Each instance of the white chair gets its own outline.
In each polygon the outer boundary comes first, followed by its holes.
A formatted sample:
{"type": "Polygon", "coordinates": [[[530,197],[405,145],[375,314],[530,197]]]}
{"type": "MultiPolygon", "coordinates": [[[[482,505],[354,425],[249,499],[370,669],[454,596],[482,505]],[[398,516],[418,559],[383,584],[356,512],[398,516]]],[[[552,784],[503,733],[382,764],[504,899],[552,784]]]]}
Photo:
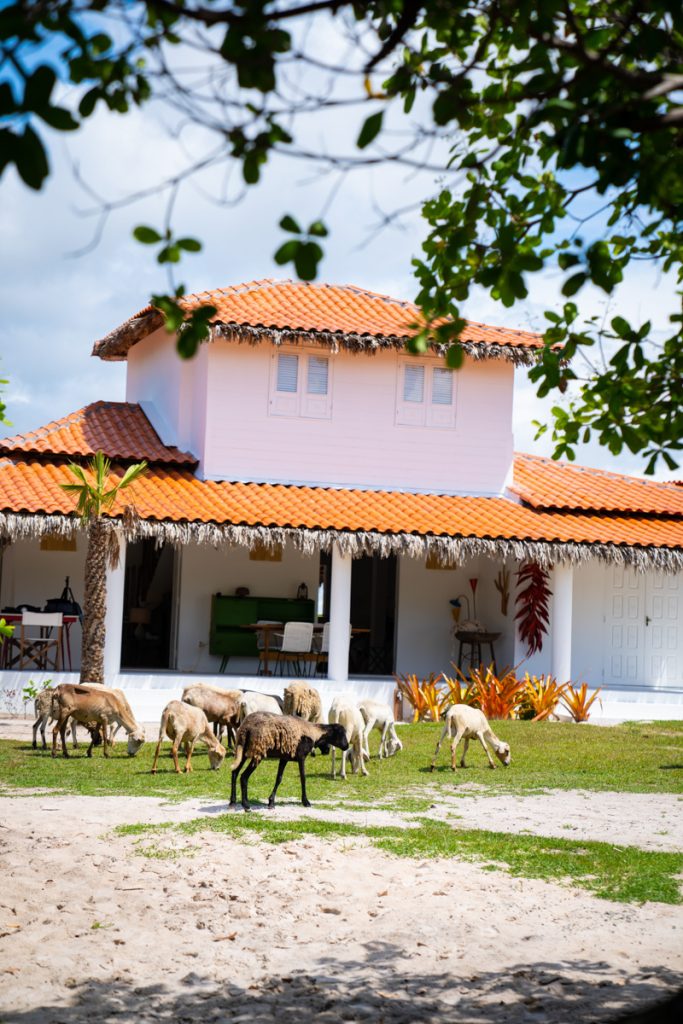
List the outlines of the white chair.
{"type": "MultiPolygon", "coordinates": [[[[257,674],[261,674],[264,670],[266,662],[270,660],[271,653],[274,649],[270,641],[266,644],[266,640],[269,634],[272,641],[273,634],[271,630],[257,630],[256,635],[256,643],[258,652],[259,664],[257,674]]],[[[281,620],[257,619],[256,625],[262,625],[266,626],[281,625],[281,620]]]]}
{"type": "Polygon", "coordinates": [[[19,668],[23,669],[27,664],[42,669],[52,668],[57,671],[61,666],[62,650],[63,613],[43,613],[23,611],[18,642],[19,650],[19,668]]]}
{"type": "Polygon", "coordinates": [[[303,665],[306,660],[304,656],[310,654],[313,634],[313,624],[309,622],[286,622],[284,628],[284,633],[275,633],[276,672],[282,675],[285,664],[292,665],[295,673],[299,675],[303,674],[303,665]]]}

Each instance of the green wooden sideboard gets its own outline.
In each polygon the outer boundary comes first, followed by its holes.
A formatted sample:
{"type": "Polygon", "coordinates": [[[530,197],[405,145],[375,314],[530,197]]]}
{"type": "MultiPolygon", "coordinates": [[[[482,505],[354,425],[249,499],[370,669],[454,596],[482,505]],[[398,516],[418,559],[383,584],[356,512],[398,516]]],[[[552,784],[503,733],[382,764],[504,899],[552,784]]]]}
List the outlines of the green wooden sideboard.
{"type": "Polygon", "coordinates": [[[294,599],[251,596],[239,597],[217,593],[212,595],[209,654],[222,657],[220,672],[224,671],[230,656],[258,657],[256,634],[240,627],[265,619],[284,622],[293,621],[314,622],[314,603],[312,599],[294,599]]]}

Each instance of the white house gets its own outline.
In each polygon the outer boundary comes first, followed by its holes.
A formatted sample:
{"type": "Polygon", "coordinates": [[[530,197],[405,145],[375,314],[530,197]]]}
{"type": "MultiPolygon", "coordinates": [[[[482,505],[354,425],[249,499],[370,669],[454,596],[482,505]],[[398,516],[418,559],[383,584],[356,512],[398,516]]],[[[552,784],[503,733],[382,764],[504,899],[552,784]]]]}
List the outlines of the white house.
{"type": "MultiPolygon", "coordinates": [[[[258,618],[306,617],[331,621],[327,676],[319,682],[326,699],[341,690],[391,699],[394,673],[450,672],[461,651],[454,631],[466,619],[477,619],[494,638],[496,662],[602,687],[604,717],[683,717],[683,488],[514,453],[512,413],[514,367],[532,362],[542,339],[534,334],[470,323],[464,333],[465,363],[456,373],[446,368],[439,351],[415,358],[404,349],[419,312],[410,304],[355,287],[260,281],[185,298],[186,306],[209,300],[217,309],[209,341],[192,360],[181,360],[157,310],[147,307],[93,346],[96,358],[127,361],[126,403],[98,402],[30,434],[0,440],[0,536],[3,546],[0,604],[5,610],[58,597],[68,575],[77,599],[82,596],[85,540],[70,497],[58,485],[69,480],[68,461],[84,462],[101,448],[118,471],[145,457],[151,467],[112,511],[111,522],[125,544],[125,559],[109,576],[105,662],[108,683],[126,688],[138,716],[155,718],[165,702],[198,677],[256,689],[278,689],[281,680],[257,675],[256,635],[243,627],[258,618]],[[530,658],[516,630],[516,572],[525,560],[550,570],[550,625],[541,650],[530,658]],[[282,599],[296,600],[303,584],[309,600],[283,615],[282,599]],[[510,574],[511,594],[506,608],[499,590],[502,569],[510,574]],[[454,623],[454,600],[460,601],[460,623],[454,623]]],[[[60,673],[4,667],[0,686],[9,692],[48,675],[56,682],[78,679],[80,625],[70,627],[71,662],[60,673]]]]}

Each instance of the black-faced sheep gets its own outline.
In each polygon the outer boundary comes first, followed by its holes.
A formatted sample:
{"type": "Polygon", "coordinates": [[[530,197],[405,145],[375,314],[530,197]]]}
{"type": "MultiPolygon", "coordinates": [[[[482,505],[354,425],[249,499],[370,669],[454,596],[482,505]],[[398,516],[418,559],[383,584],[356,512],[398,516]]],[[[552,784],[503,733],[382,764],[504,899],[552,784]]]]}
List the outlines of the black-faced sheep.
{"type": "Polygon", "coordinates": [[[442,733],[436,747],[430,770],[434,770],[439,749],[447,735],[451,740],[451,769],[456,770],[456,748],[461,739],[464,739],[464,747],[459,767],[466,768],[465,759],[470,739],[477,738],[483,747],[492,770],[496,767],[487,745],[488,740],[502,764],[508,767],[511,758],[509,745],[496,737],[482,711],[469,705],[457,704],[448,708],[442,733]]]}
{"type": "Polygon", "coordinates": [[[208,746],[210,768],[215,771],[221,766],[227,751],[216,738],[203,711],[198,708],[177,700],[169,702],[162,714],[158,741],[151,772],[156,775],[159,755],[164,736],[172,740],[171,755],[173,759],[176,773],[180,773],[178,758],[178,750],[182,743],[185,749],[186,759],[185,773],[192,773],[191,758],[196,741],[200,740],[208,746]]]}
{"type": "Polygon", "coordinates": [[[269,797],[268,806],[273,808],[277,790],[281,782],[288,761],[296,761],[299,766],[302,805],[310,807],[306,792],[305,759],[314,747],[327,754],[330,748],[338,748],[344,751],[348,748],[348,742],[344,728],[337,724],[326,725],[307,722],[301,718],[263,713],[253,713],[242,722],[237,732],[235,758],[231,766],[231,785],[230,806],[236,805],[237,779],[241,768],[241,802],[245,812],[250,809],[248,797],[248,780],[263,758],[279,758],[279,764],[275,785],[269,797]]]}

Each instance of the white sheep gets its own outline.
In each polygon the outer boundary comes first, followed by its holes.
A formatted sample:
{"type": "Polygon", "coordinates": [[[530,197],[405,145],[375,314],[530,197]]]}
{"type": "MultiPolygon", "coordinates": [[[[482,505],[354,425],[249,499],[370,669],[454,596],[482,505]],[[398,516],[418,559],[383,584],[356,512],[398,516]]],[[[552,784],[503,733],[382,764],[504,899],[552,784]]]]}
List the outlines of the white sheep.
{"type": "Polygon", "coordinates": [[[159,735],[151,773],[156,774],[161,745],[165,735],[172,741],[171,755],[173,759],[176,773],[180,773],[178,758],[178,750],[181,744],[184,746],[186,757],[185,773],[192,773],[191,758],[196,741],[200,740],[207,745],[210,768],[217,771],[226,756],[226,750],[216,738],[210,726],[206,715],[201,709],[174,699],[167,705],[162,714],[159,735]]]}
{"type": "Polygon", "coordinates": [[[404,747],[396,732],[393,712],[388,704],[370,699],[366,699],[360,702],[358,706],[365,723],[364,740],[365,752],[369,758],[369,736],[374,727],[381,733],[379,749],[379,758],[392,756],[404,747]]]}
{"type": "Polygon", "coordinates": [[[275,695],[270,695],[257,692],[245,692],[239,706],[239,723],[243,722],[248,715],[259,712],[278,715],[283,715],[283,700],[275,695]]]}
{"type": "MultiPolygon", "coordinates": [[[[368,775],[364,762],[364,736],[365,724],[360,711],[349,697],[342,696],[334,699],[329,709],[328,722],[332,724],[341,724],[345,729],[351,754],[352,772],[356,773],[360,770],[362,775],[368,775]]],[[[346,780],[346,766],[347,750],[343,750],[342,757],[341,778],[346,780]]],[[[336,776],[336,749],[332,747],[332,764],[331,775],[334,780],[336,776]]]]}
{"type": "Polygon", "coordinates": [[[465,768],[465,759],[470,739],[477,738],[484,749],[492,770],[496,767],[487,745],[488,740],[502,764],[507,767],[511,762],[510,748],[508,744],[499,740],[493,732],[485,716],[481,710],[465,704],[455,704],[448,709],[442,733],[436,747],[430,770],[434,770],[437,756],[441,745],[447,735],[451,740],[451,769],[456,770],[456,748],[461,739],[465,739],[460,767],[465,768]]]}

